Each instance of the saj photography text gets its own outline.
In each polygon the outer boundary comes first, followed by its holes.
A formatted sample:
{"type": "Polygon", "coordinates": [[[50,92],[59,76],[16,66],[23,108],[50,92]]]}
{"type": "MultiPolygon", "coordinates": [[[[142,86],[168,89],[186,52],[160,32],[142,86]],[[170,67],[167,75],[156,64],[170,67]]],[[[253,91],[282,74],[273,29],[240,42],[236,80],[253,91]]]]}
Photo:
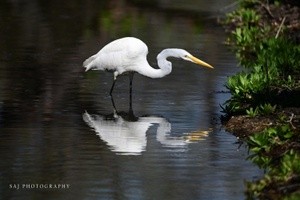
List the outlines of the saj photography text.
{"type": "Polygon", "coordinates": [[[24,189],[40,189],[55,190],[68,189],[70,188],[70,184],[58,183],[60,184],[49,184],[51,183],[42,184],[24,183],[21,184],[17,183],[12,183],[8,185],[9,189],[17,190],[24,189]]]}

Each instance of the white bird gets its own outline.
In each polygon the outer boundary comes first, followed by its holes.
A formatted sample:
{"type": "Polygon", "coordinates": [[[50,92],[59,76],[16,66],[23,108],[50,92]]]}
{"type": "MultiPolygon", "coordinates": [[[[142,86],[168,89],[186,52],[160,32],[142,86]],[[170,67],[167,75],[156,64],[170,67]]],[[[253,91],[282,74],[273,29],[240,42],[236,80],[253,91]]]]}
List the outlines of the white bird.
{"type": "Polygon", "coordinates": [[[132,37],[125,37],[113,41],[105,46],[96,54],[90,57],[84,61],[83,66],[85,69],[85,71],[92,70],[105,70],[112,71],[114,75],[113,83],[110,92],[110,96],[112,94],[117,77],[122,74],[126,72],[133,72],[130,75],[130,94],[132,90],[132,82],[134,71],[142,75],[152,78],[161,78],[171,73],[172,69],[172,63],[166,59],[169,57],[173,57],[178,58],[198,64],[209,68],[213,68],[211,65],[195,57],[185,50],[176,48],[168,48],[161,51],[157,56],[157,62],[159,69],[152,68],[149,64],[147,60],[148,48],[146,44],[139,39],[132,37]]]}

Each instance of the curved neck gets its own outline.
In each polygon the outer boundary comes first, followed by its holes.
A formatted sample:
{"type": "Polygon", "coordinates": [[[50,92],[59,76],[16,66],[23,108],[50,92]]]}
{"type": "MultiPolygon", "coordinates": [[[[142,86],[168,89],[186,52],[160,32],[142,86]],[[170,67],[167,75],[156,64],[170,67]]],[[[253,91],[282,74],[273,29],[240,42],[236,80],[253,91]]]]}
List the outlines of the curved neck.
{"type": "Polygon", "coordinates": [[[169,57],[180,57],[176,51],[178,49],[163,49],[157,56],[157,62],[159,69],[156,69],[150,66],[146,59],[144,65],[141,70],[138,71],[138,73],[151,78],[161,78],[171,73],[172,69],[172,63],[166,59],[169,57]]]}

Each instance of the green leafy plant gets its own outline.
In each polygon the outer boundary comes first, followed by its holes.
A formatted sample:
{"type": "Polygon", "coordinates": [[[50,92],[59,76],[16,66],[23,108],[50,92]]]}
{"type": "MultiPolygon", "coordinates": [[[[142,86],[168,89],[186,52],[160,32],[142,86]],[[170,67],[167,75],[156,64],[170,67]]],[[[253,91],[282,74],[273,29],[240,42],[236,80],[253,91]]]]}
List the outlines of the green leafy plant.
{"type": "Polygon", "coordinates": [[[253,9],[253,6],[261,4],[259,0],[243,0],[241,3],[242,7],[234,12],[228,14],[225,23],[235,24],[231,29],[232,31],[228,39],[228,43],[231,44],[241,65],[246,68],[246,70],[234,76],[228,78],[226,86],[230,91],[232,95],[232,98],[226,102],[231,111],[241,112],[241,109],[247,109],[269,101],[277,94],[277,91],[287,90],[291,90],[296,87],[300,87],[300,84],[296,82],[294,77],[298,76],[300,72],[300,46],[291,41],[287,38],[283,36],[275,37],[274,27],[269,26],[264,24],[263,27],[260,23],[261,16],[253,9]]]}
{"type": "Polygon", "coordinates": [[[255,134],[252,136],[250,136],[247,142],[250,148],[251,152],[252,152],[255,154],[261,153],[264,152],[269,152],[269,151],[271,148],[271,143],[272,135],[276,134],[275,133],[273,129],[270,129],[270,130],[255,134]]]}
{"type": "MultiPolygon", "coordinates": [[[[292,90],[293,88],[300,87],[291,74],[295,76],[300,72],[300,59],[298,59],[300,56],[300,51],[295,47],[293,51],[294,52],[290,52],[291,58],[286,55],[280,55],[280,53],[275,53],[271,51],[262,50],[262,53],[258,55],[258,59],[254,62],[260,62],[253,65],[252,69],[238,73],[238,74],[228,78],[226,86],[232,94],[232,98],[226,102],[231,107],[233,106],[229,104],[234,104],[234,107],[244,108],[248,109],[252,106],[256,106],[265,102],[272,100],[274,96],[276,96],[278,90],[292,90]]],[[[285,48],[292,49],[294,48],[290,48],[288,44],[285,48]]],[[[277,51],[276,49],[273,51],[277,51]]]]}
{"type": "Polygon", "coordinates": [[[259,110],[257,106],[254,110],[253,107],[250,107],[250,108],[246,110],[247,115],[250,117],[254,117],[258,116],[259,112],[259,110]]]}
{"type": "Polygon", "coordinates": [[[260,180],[253,183],[247,183],[247,191],[246,193],[250,199],[269,199],[265,197],[263,191],[267,189],[267,188],[271,186],[273,190],[283,190],[289,191],[290,194],[284,197],[277,196],[278,199],[288,199],[290,200],[295,199],[299,199],[300,195],[299,190],[299,186],[293,182],[299,177],[300,171],[300,154],[294,151],[295,150],[290,150],[283,155],[279,160],[279,164],[275,165],[269,165],[269,169],[265,176],[260,180]]]}
{"type": "Polygon", "coordinates": [[[269,115],[275,112],[276,108],[276,105],[272,106],[270,103],[267,103],[263,104],[259,106],[258,106],[254,109],[255,108],[251,107],[248,109],[246,109],[246,114],[250,117],[255,117],[261,115],[259,116],[269,115]]]}
{"type": "Polygon", "coordinates": [[[239,108],[250,109],[250,107],[256,106],[268,101],[271,97],[267,94],[270,94],[269,89],[269,82],[277,77],[276,73],[269,72],[268,78],[264,75],[260,67],[255,67],[251,73],[242,72],[238,74],[228,78],[228,80],[225,86],[228,88],[232,96],[230,100],[225,103],[234,110],[234,108],[239,108]]]}
{"type": "Polygon", "coordinates": [[[256,8],[269,9],[271,3],[273,8],[287,2],[280,0],[271,1],[257,0],[239,0],[240,6],[237,10],[228,14],[225,21],[226,25],[231,31],[227,41],[235,53],[240,65],[245,68],[240,73],[228,78],[226,85],[231,94],[231,98],[225,102],[223,111],[227,114],[246,114],[250,117],[265,116],[276,114],[278,118],[272,126],[259,133],[254,134],[247,139],[247,143],[251,154],[248,158],[267,171],[265,176],[256,182],[247,183],[247,194],[250,199],[270,199],[267,195],[267,191],[275,191],[281,194],[286,194],[283,198],[279,195],[277,199],[300,199],[299,181],[300,179],[300,156],[299,152],[293,150],[293,145],[299,141],[299,137],[292,129],[285,114],[278,114],[276,104],[282,106],[282,101],[289,101],[285,96],[289,97],[293,95],[293,101],[299,102],[297,98],[294,99],[293,92],[297,92],[300,87],[299,77],[300,73],[300,44],[296,40],[291,41],[291,33],[284,23],[279,27],[275,24],[265,20],[265,15],[258,15],[262,11],[256,8]],[[279,29],[281,34],[277,34],[279,29]],[[290,195],[286,196],[288,192],[290,195]]]}
{"type": "Polygon", "coordinates": [[[284,180],[287,181],[290,176],[295,173],[296,174],[300,174],[300,155],[295,152],[296,151],[291,150],[284,155],[281,161],[281,166],[278,168],[273,168],[271,172],[278,174],[280,176],[284,177],[284,180]]]}
{"type": "Polygon", "coordinates": [[[259,46],[257,50],[257,63],[261,63],[263,67],[264,66],[268,66],[266,67],[271,68],[277,69],[279,74],[283,76],[285,78],[295,73],[299,73],[300,67],[300,45],[296,45],[287,39],[282,37],[277,38],[273,37],[270,37],[270,38],[263,40],[259,46]]]}
{"type": "Polygon", "coordinates": [[[270,165],[272,162],[272,158],[267,156],[255,154],[253,154],[249,156],[248,159],[250,160],[254,163],[260,168],[267,169],[270,165]]]}
{"type": "Polygon", "coordinates": [[[277,145],[281,145],[286,142],[285,141],[285,140],[290,139],[294,135],[289,125],[281,125],[281,126],[266,128],[263,132],[255,134],[249,137],[248,143],[249,147],[252,152],[257,153],[269,152],[269,150],[273,147],[277,145]]]}
{"type": "Polygon", "coordinates": [[[270,103],[266,103],[262,105],[260,105],[259,109],[259,113],[262,115],[269,115],[275,112],[276,108],[276,105],[272,106],[270,103]]]}

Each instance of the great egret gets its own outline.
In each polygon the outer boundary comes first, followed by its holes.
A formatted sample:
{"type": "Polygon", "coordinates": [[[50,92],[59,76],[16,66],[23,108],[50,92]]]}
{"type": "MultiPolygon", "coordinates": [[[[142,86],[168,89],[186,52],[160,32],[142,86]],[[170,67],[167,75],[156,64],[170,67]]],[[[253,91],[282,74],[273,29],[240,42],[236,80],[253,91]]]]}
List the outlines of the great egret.
{"type": "Polygon", "coordinates": [[[176,48],[168,48],[161,51],[157,56],[157,61],[159,69],[152,68],[149,64],[147,60],[148,48],[146,44],[138,38],[130,37],[125,37],[113,41],[105,46],[96,54],[90,57],[84,61],[83,66],[85,69],[85,71],[92,70],[104,70],[113,71],[114,79],[110,91],[111,96],[118,76],[126,72],[130,72],[130,94],[132,90],[132,82],[134,71],[142,75],[152,78],[161,78],[171,73],[172,69],[172,63],[166,59],[169,57],[173,57],[180,58],[184,60],[192,62],[209,68],[213,68],[212,66],[205,62],[195,57],[185,50],[176,48]]]}

